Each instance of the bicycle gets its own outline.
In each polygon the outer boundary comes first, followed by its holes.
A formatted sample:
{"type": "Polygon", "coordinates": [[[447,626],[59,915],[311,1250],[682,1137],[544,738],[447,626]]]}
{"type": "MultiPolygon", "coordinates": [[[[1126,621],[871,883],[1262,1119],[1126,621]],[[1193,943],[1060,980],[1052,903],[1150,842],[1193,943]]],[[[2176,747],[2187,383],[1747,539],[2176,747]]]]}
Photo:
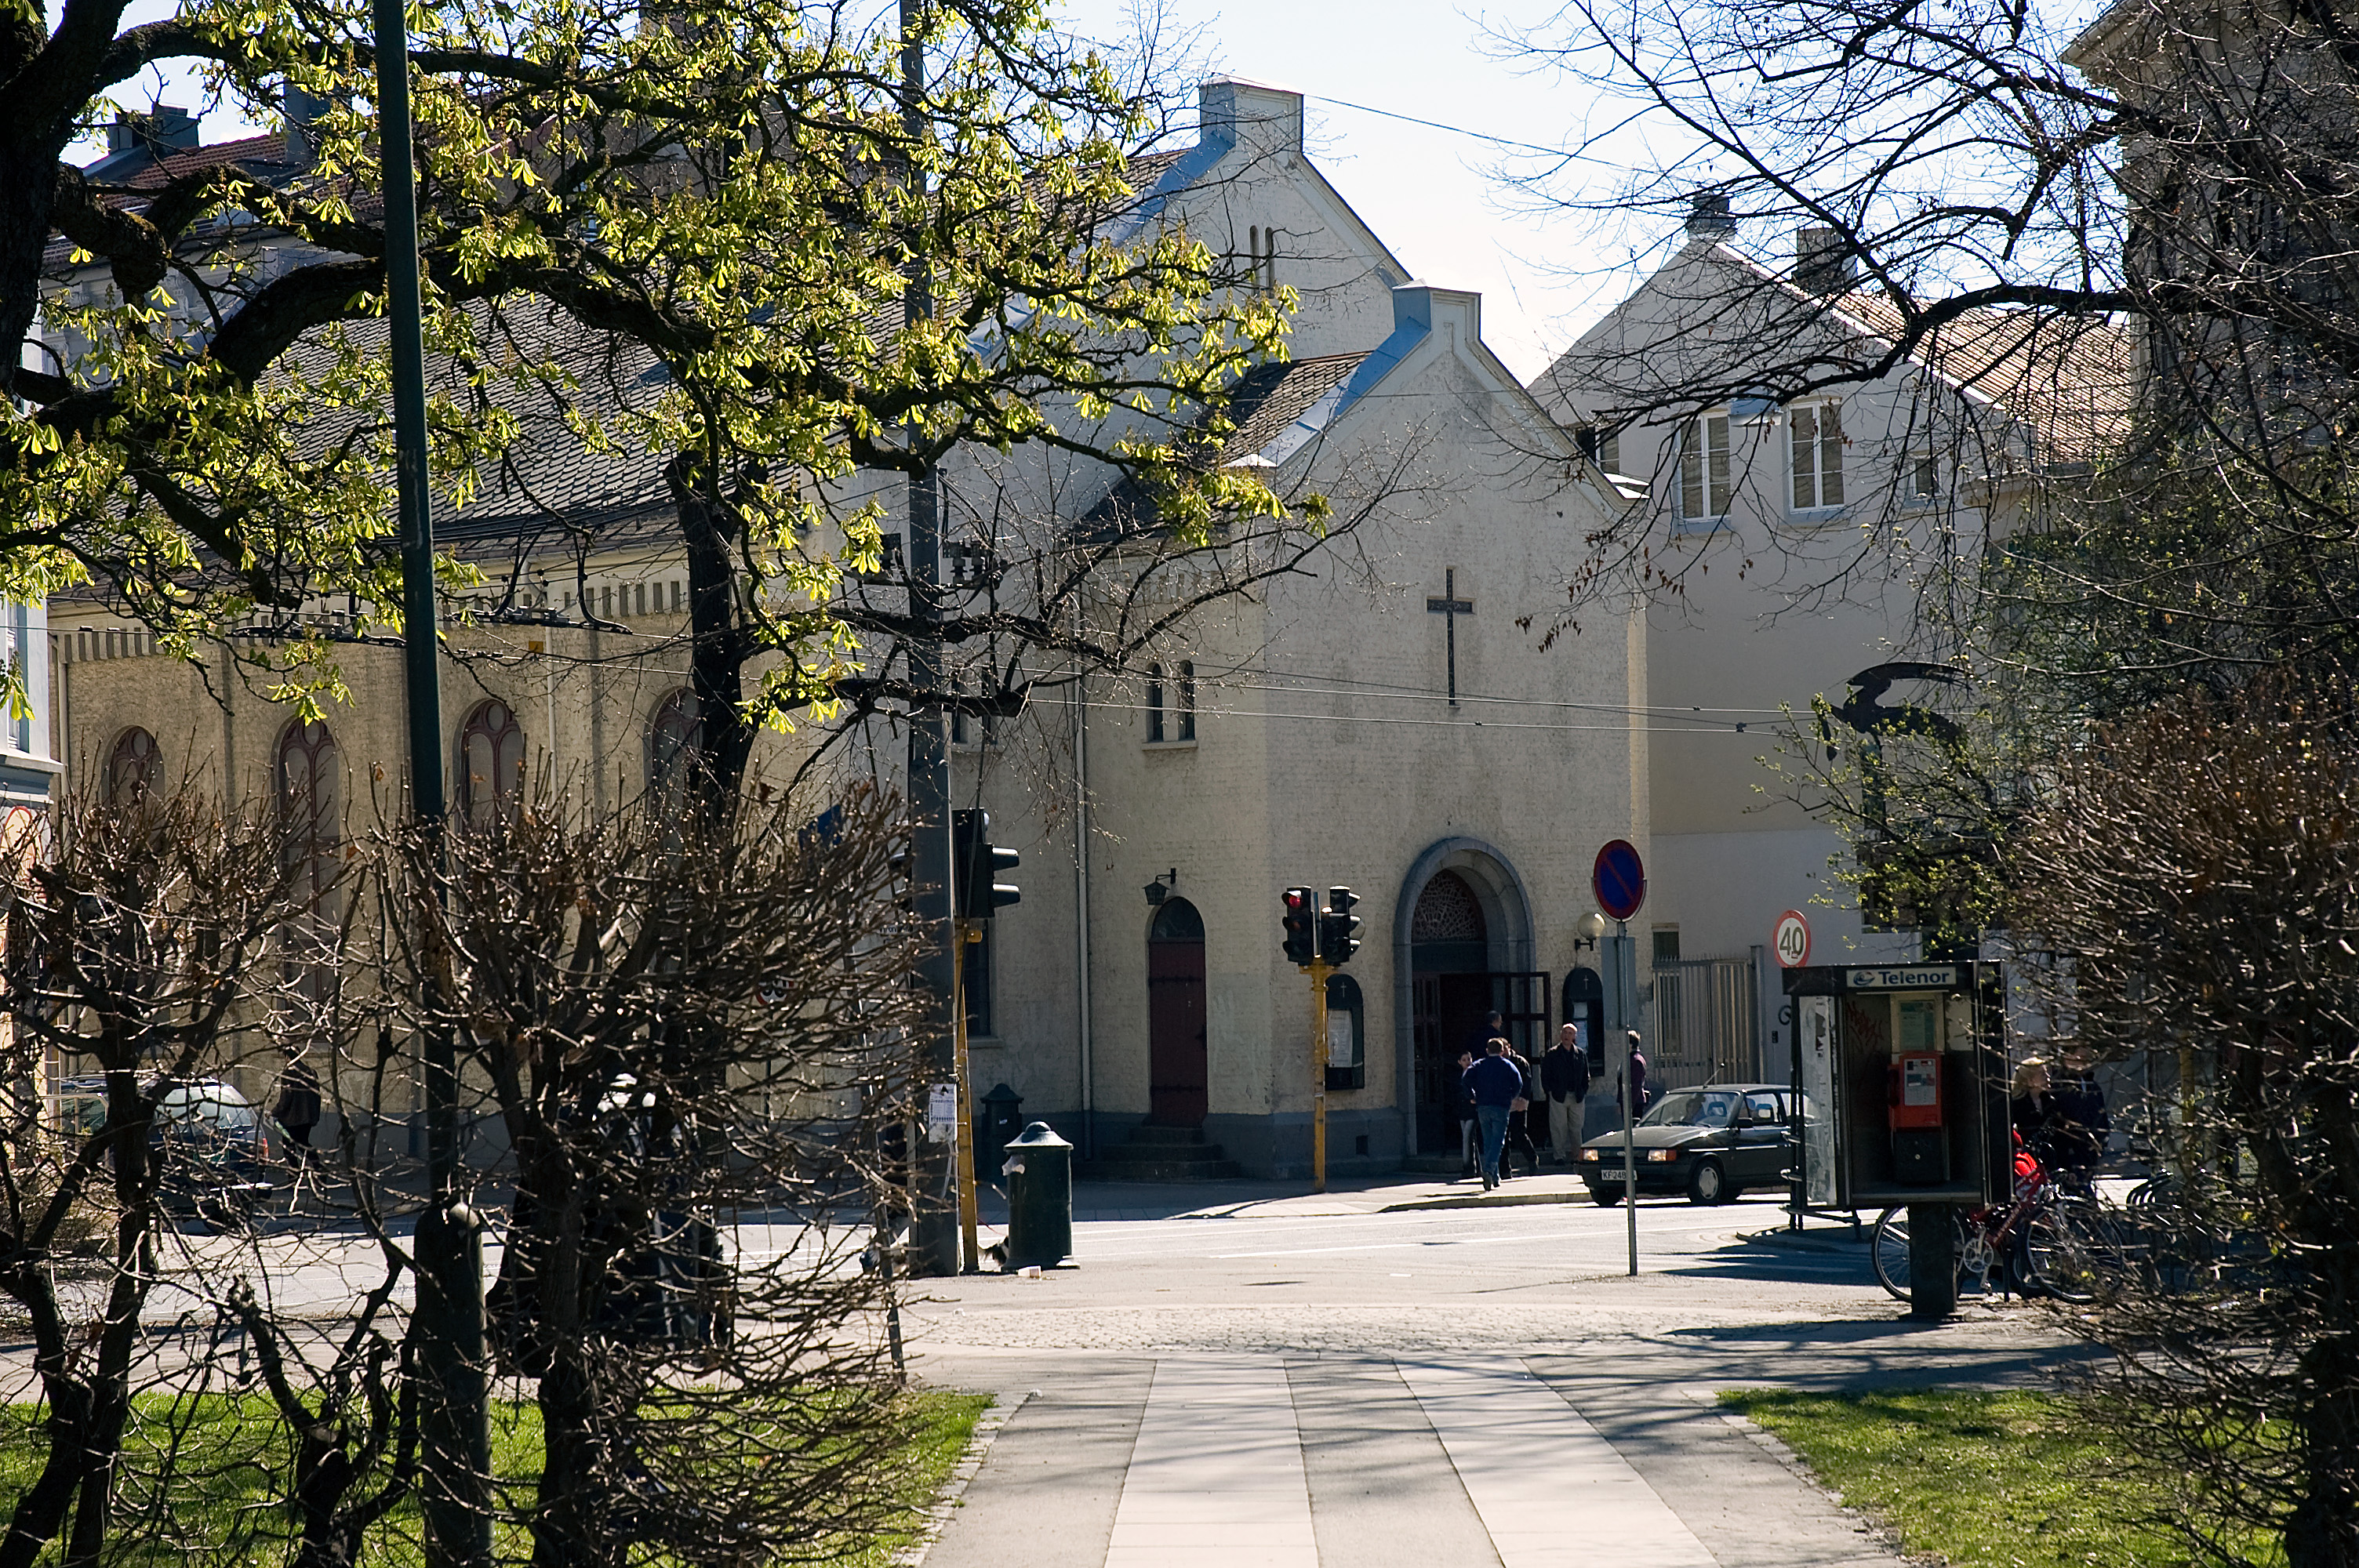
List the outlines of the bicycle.
{"type": "MultiPolygon", "coordinates": [[[[1951,1213],[1960,1286],[1971,1272],[1980,1289],[1988,1290],[1992,1269],[2002,1269],[2002,1287],[2024,1296],[2045,1295],[2068,1304],[2087,1304],[2101,1295],[2108,1271],[2123,1252],[2112,1221],[2093,1196],[2068,1189],[2034,1153],[2022,1148],[2017,1153],[2015,1192],[2006,1205],[1951,1213]]],[[[1879,1282],[1897,1300],[1910,1301],[1909,1227],[1907,1208],[1894,1207],[1879,1215],[1871,1243],[1871,1265],[1879,1282]]]]}

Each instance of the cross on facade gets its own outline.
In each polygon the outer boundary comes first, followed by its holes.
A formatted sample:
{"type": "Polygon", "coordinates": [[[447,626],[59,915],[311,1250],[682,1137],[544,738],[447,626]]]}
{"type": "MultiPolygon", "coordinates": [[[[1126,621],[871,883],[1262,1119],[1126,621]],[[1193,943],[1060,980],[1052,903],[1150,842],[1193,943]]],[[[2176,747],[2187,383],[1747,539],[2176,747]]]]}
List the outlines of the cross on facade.
{"type": "Polygon", "coordinates": [[[1455,621],[1461,616],[1472,616],[1475,609],[1471,599],[1461,599],[1456,596],[1454,583],[1454,568],[1445,568],[1445,593],[1440,598],[1429,598],[1427,603],[1428,612],[1443,615],[1446,627],[1447,673],[1449,706],[1459,707],[1455,664],[1455,621]]]}

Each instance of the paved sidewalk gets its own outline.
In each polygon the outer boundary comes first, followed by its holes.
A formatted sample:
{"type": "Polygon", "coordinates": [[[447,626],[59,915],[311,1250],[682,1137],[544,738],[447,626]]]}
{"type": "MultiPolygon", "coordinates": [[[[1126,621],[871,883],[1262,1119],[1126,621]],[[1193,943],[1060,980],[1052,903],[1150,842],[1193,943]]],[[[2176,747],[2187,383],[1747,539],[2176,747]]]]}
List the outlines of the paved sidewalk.
{"type": "Polygon", "coordinates": [[[1023,1404],[1002,1428],[924,1568],[1429,1568],[1437,1562],[1482,1568],[1893,1568],[1901,1561],[1827,1496],[1690,1388],[1658,1383],[1635,1401],[1599,1397],[1591,1414],[1578,1406],[1578,1382],[1539,1358],[1504,1357],[1400,1358],[1174,1356],[1149,1362],[1083,1355],[962,1367],[962,1385],[998,1382],[1023,1404]]]}
{"type": "Polygon", "coordinates": [[[1897,1568],[1900,1558],[1759,1434],[1720,1412],[1715,1391],[1734,1387],[2040,1383],[2074,1347],[2032,1313],[1986,1303],[1940,1329],[1916,1324],[1875,1283],[1848,1227],[1815,1226],[1792,1247],[1762,1244],[1785,1217],[1774,1204],[1640,1206],[1641,1271],[1626,1272],[1624,1212],[1593,1208],[1572,1176],[1554,1173],[1508,1184],[1506,1204],[1435,1209],[1479,1192],[1470,1184],[1393,1179],[1314,1195],[1268,1184],[1081,1189],[1074,1265],[1029,1280],[988,1276],[929,1281],[905,1314],[916,1377],[936,1385],[991,1390],[1011,1410],[926,1562],[926,1568],[1897,1568]]]}

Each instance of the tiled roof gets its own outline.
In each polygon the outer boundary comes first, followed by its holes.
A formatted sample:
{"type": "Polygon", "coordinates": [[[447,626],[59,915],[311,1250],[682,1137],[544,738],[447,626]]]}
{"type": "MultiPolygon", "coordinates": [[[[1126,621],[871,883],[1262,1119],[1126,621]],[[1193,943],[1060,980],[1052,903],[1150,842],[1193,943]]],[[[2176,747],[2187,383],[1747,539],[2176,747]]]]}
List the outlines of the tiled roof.
{"type": "MultiPolygon", "coordinates": [[[[1948,381],[1993,401],[2030,427],[2043,463],[2091,461],[2127,435],[2136,402],[2136,341],[2127,330],[2104,321],[2062,317],[2043,311],[1991,308],[1972,311],[1940,328],[1915,356],[1948,381]]],[[[1901,311],[1880,294],[1854,293],[1837,301],[1841,311],[1878,337],[1897,341],[1908,330],[1901,311]]]]}
{"type": "MultiPolygon", "coordinates": [[[[1266,363],[1250,370],[1233,386],[1226,413],[1236,427],[1212,459],[1214,466],[1230,466],[1259,453],[1333,390],[1342,385],[1370,355],[1364,351],[1292,362],[1266,363]]],[[[1126,477],[1084,515],[1080,530],[1084,539],[1103,541],[1150,524],[1156,514],[1155,501],[1136,481],[1126,477]]],[[[1210,419],[1209,412],[1198,421],[1198,428],[1210,419]]]]}
{"type": "Polygon", "coordinates": [[[1237,427],[1222,447],[1218,461],[1224,465],[1258,453],[1335,387],[1340,386],[1368,357],[1366,351],[1258,366],[1243,376],[1231,391],[1228,416],[1237,427]]]}
{"type": "Polygon", "coordinates": [[[186,149],[166,149],[157,159],[134,172],[128,178],[106,181],[145,189],[160,189],[175,180],[215,168],[241,165],[275,170],[288,168],[285,135],[267,134],[186,149]]]}

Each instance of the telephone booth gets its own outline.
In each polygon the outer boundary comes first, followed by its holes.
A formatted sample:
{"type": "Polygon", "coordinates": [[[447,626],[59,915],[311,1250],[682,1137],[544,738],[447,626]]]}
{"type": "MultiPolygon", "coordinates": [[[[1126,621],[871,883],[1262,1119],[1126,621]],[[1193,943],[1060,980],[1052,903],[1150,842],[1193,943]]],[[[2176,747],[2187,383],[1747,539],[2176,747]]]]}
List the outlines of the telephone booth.
{"type": "Polygon", "coordinates": [[[1783,986],[1794,1007],[1794,1081],[1802,1088],[1799,1208],[1859,1210],[1921,1204],[1981,1205],[2003,1200],[2011,1163],[1997,965],[1961,961],[1948,964],[1819,966],[1787,969],[1783,986]]]}

